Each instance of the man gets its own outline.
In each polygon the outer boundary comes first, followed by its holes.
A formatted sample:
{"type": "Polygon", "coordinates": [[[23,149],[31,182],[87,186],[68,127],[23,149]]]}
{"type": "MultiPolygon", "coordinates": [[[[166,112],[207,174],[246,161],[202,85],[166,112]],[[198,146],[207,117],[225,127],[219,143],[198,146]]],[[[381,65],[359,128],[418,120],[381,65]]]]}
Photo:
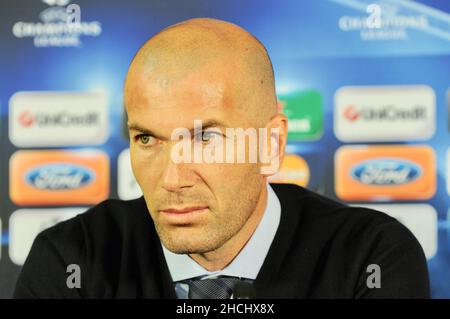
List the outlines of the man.
{"type": "MultiPolygon", "coordinates": [[[[191,143],[206,147],[230,138],[224,134],[227,128],[264,129],[277,132],[275,144],[269,144],[270,153],[282,160],[287,136],[287,118],[277,110],[272,64],[264,47],[257,39],[236,25],[214,19],[193,19],[172,26],[160,32],[143,45],[131,63],[125,85],[125,100],[130,138],[130,149],[133,172],[144,194],[143,198],[129,201],[107,200],[73,219],[59,224],[41,233],[36,239],[17,283],[15,298],[238,298],[242,287],[250,287],[248,294],[258,298],[428,298],[429,288],[426,262],[422,249],[412,234],[393,218],[381,213],[361,208],[351,208],[294,185],[268,185],[267,180],[271,173],[263,172],[261,162],[175,161],[173,150],[179,141],[173,138],[175,131],[184,128],[195,135],[191,143]],[[79,268],[80,282],[76,285],[70,284],[69,264],[79,268]],[[195,121],[203,123],[200,133],[194,125],[195,121]]],[[[249,146],[244,152],[247,158],[252,150],[249,146]]]]}

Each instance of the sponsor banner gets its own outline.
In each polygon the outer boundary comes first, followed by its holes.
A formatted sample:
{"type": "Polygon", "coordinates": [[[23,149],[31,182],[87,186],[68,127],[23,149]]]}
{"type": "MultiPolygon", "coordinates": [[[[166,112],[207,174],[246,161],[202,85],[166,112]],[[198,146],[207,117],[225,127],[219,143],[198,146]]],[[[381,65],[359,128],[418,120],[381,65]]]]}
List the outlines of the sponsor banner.
{"type": "Polygon", "coordinates": [[[142,196],[142,192],[136,180],[132,171],[131,163],[130,158],[130,149],[125,149],[119,154],[118,159],[118,195],[120,199],[125,200],[135,199],[142,196]]]}
{"type": "Polygon", "coordinates": [[[294,154],[286,154],[281,166],[277,173],[269,177],[268,180],[271,183],[287,183],[296,184],[303,187],[307,187],[310,179],[310,170],[307,163],[305,159],[298,155],[294,154]]]}
{"type": "Polygon", "coordinates": [[[51,92],[18,92],[11,97],[9,105],[9,138],[16,147],[44,147],[86,145],[95,145],[105,143],[108,137],[108,115],[106,97],[103,93],[51,92]]]}
{"type": "Polygon", "coordinates": [[[284,114],[288,117],[288,140],[293,141],[316,140],[320,139],[323,133],[323,121],[322,98],[319,92],[311,90],[306,91],[299,91],[288,94],[278,95],[279,100],[284,114]]]}
{"type": "Polygon", "coordinates": [[[438,219],[436,210],[431,206],[427,204],[359,204],[356,206],[362,206],[383,212],[395,218],[409,229],[415,236],[421,245],[428,260],[436,254],[438,246],[438,219]]]}
{"type": "Polygon", "coordinates": [[[417,146],[395,145],[375,145],[373,146],[346,146],[339,148],[335,155],[335,189],[337,196],[344,200],[355,201],[379,201],[402,200],[428,200],[436,193],[436,160],[434,151],[431,147],[424,145],[417,146]]]}
{"type": "Polygon", "coordinates": [[[429,139],[434,133],[436,128],[436,103],[435,93],[431,87],[423,85],[416,85],[412,86],[376,86],[342,87],[335,92],[334,119],[334,129],[336,137],[344,142],[373,141],[404,141],[429,139]]]}
{"type": "Polygon", "coordinates": [[[10,240],[9,245],[9,252],[10,258],[16,265],[23,265],[30,250],[36,236],[42,231],[60,222],[71,218],[81,213],[87,209],[84,208],[58,208],[54,209],[21,209],[14,212],[11,216],[9,222],[9,236],[10,240]]]}
{"type": "Polygon", "coordinates": [[[104,152],[93,150],[71,151],[45,151],[19,151],[13,154],[10,160],[10,183],[9,188],[11,200],[17,205],[84,205],[95,204],[107,198],[109,191],[109,158],[104,152]]]}

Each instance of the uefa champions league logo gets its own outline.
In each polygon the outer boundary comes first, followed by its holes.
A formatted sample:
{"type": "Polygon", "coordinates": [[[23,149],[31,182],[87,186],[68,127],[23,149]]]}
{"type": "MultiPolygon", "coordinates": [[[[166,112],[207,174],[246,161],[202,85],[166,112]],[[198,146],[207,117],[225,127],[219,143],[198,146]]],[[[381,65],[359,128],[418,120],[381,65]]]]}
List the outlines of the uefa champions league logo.
{"type": "Polygon", "coordinates": [[[70,0],[41,0],[50,7],[39,13],[40,22],[30,22],[18,21],[13,25],[12,32],[15,37],[20,38],[33,37],[34,47],[80,47],[82,44],[80,36],[90,36],[94,37],[99,36],[102,32],[100,21],[81,21],[82,12],[81,7],[77,4],[70,4],[70,0]]]}

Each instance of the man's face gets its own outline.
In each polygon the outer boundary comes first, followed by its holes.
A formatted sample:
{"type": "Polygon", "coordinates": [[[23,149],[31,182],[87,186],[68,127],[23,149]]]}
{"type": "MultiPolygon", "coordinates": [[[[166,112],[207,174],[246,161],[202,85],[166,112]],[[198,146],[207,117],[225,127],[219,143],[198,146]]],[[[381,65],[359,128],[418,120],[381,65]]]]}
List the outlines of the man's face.
{"type": "Polygon", "coordinates": [[[178,128],[193,129],[194,120],[202,120],[203,123],[216,122],[216,126],[204,130],[202,135],[193,137],[195,144],[199,141],[205,147],[214,142],[215,132],[221,131],[225,134],[225,128],[246,128],[254,126],[243,113],[236,108],[231,87],[217,72],[214,77],[201,72],[197,72],[185,78],[170,83],[163,77],[158,78],[142,77],[134,80],[130,90],[127,104],[128,122],[130,129],[130,149],[133,172],[142,190],[157,231],[164,245],[170,250],[176,253],[204,253],[220,248],[240,230],[252,214],[259,199],[264,182],[258,163],[174,163],[171,157],[171,150],[176,142],[171,140],[171,133],[178,128]]]}

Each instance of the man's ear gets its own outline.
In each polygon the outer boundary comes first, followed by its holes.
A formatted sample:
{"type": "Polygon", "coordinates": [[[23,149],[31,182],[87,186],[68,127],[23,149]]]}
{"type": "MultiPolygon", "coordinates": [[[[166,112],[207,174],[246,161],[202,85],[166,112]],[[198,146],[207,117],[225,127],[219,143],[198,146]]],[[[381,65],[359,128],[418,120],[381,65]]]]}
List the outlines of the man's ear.
{"type": "Polygon", "coordinates": [[[271,157],[271,168],[262,167],[262,174],[266,176],[274,175],[276,173],[284,158],[285,153],[285,149],[287,141],[288,125],[288,120],[286,116],[281,113],[276,113],[268,122],[266,126],[268,138],[268,144],[266,144],[268,147],[268,153],[271,157]]]}

